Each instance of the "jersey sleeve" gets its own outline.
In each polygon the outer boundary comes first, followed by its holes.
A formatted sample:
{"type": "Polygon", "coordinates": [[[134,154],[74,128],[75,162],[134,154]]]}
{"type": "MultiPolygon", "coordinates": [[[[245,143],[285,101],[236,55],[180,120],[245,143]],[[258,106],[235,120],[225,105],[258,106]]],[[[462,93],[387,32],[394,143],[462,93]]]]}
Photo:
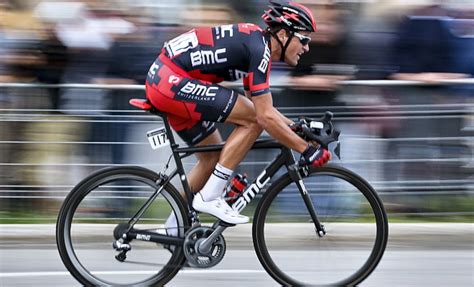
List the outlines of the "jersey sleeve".
{"type": "Polygon", "coordinates": [[[269,78],[271,67],[271,53],[270,49],[268,45],[268,41],[263,34],[259,33],[255,33],[255,35],[250,42],[249,49],[250,54],[248,75],[243,79],[244,89],[251,92],[251,96],[257,96],[265,94],[270,92],[269,87],[269,78]]]}

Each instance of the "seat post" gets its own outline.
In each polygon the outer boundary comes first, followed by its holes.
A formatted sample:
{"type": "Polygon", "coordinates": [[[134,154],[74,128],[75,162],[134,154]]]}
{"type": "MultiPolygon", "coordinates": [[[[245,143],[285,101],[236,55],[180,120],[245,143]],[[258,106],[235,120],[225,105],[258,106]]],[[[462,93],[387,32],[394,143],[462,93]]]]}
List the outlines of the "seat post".
{"type": "Polygon", "coordinates": [[[180,175],[180,179],[186,195],[187,197],[188,203],[192,202],[193,194],[190,188],[186,175],[180,154],[175,150],[180,146],[176,143],[173,132],[169,123],[168,118],[166,114],[155,110],[154,113],[162,118],[169,139],[172,152],[175,162],[178,173],[180,175]]]}
{"type": "Polygon", "coordinates": [[[177,149],[178,145],[176,143],[173,132],[169,123],[168,118],[166,114],[155,110],[153,113],[162,118],[170,143],[173,152],[173,154],[176,147],[177,149]]]}

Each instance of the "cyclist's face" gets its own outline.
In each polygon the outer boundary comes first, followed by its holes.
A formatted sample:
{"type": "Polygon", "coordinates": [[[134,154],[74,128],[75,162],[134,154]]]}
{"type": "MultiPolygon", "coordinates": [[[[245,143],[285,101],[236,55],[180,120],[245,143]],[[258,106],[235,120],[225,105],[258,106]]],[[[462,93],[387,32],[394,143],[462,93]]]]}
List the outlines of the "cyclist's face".
{"type": "Polygon", "coordinates": [[[300,59],[301,55],[309,51],[309,43],[302,44],[302,41],[299,39],[302,38],[304,43],[304,37],[309,37],[310,32],[299,32],[297,37],[296,35],[291,38],[291,41],[285,53],[285,62],[290,65],[295,67],[298,63],[300,59]]]}

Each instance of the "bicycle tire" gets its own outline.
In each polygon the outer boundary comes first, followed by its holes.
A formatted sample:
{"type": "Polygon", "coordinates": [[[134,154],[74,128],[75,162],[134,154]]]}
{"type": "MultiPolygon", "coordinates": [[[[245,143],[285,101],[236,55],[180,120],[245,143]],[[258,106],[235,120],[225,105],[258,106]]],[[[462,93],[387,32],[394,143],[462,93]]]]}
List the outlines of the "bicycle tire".
{"type": "MultiPolygon", "coordinates": [[[[102,279],[93,274],[91,270],[87,270],[83,263],[78,257],[77,252],[74,248],[73,238],[71,240],[71,225],[75,214],[79,206],[89,193],[100,186],[124,180],[133,180],[144,184],[155,190],[159,187],[155,184],[160,177],[154,172],[145,168],[129,166],[130,167],[115,167],[102,169],[90,175],[75,186],[65,199],[58,215],[56,230],[56,242],[61,259],[68,270],[75,279],[85,286],[162,286],[174,277],[185,262],[185,258],[182,247],[176,245],[169,260],[161,270],[156,270],[156,274],[143,280],[137,282],[121,284],[102,279]]],[[[171,208],[177,216],[178,220],[184,227],[189,226],[189,221],[187,215],[187,208],[183,198],[172,184],[168,183],[161,192],[169,203],[171,208]]],[[[112,250],[113,235],[108,233],[106,234],[112,239],[109,246],[112,250]]],[[[144,242],[153,246],[152,247],[157,249],[153,242],[144,242]]],[[[180,232],[179,236],[184,237],[185,230],[180,232]]]]}
{"type": "MultiPolygon", "coordinates": [[[[281,229],[277,229],[276,239],[272,239],[270,233],[271,228],[283,228],[287,226],[272,222],[271,216],[276,212],[270,207],[275,204],[278,195],[289,189],[293,182],[288,174],[283,175],[273,183],[263,195],[255,212],[252,232],[254,247],[259,260],[269,275],[283,286],[355,286],[367,278],[374,270],[382,258],[388,240],[388,219],[382,202],[376,192],[363,178],[348,170],[337,166],[328,165],[320,168],[310,168],[308,176],[303,178],[305,185],[309,178],[327,178],[329,184],[338,180],[338,186],[349,187],[355,196],[358,192],[363,196],[358,196],[359,200],[367,200],[373,213],[373,223],[377,226],[373,227],[366,223],[356,223],[362,219],[352,218],[343,219],[349,222],[356,221],[352,223],[338,223],[334,218],[332,224],[333,230],[329,231],[324,237],[318,238],[316,231],[307,239],[301,239],[302,234],[294,233],[287,234],[281,229]],[[305,264],[304,260],[309,260],[311,264],[319,266],[316,272],[305,276],[311,280],[318,278],[323,278],[325,273],[337,274],[325,266],[323,260],[317,260],[320,256],[310,256],[318,253],[327,252],[316,248],[325,246],[325,242],[335,245],[326,251],[333,252],[337,254],[344,254],[342,245],[346,243],[356,245],[360,243],[351,243],[351,236],[346,237],[345,241],[331,238],[335,228],[344,228],[352,225],[362,227],[368,225],[374,236],[375,240],[360,245],[366,247],[368,255],[359,268],[344,276],[344,278],[331,279],[325,282],[307,282],[295,277],[303,273],[303,269],[311,269],[312,265],[305,264]],[[293,253],[301,255],[288,255],[288,257],[297,258],[294,269],[290,271],[283,270],[282,265],[286,265],[287,257],[283,262],[283,254],[290,254],[290,249],[292,240],[294,241],[293,245],[302,245],[294,248],[304,248],[303,252],[298,250],[293,253]],[[286,247],[275,247],[275,249],[281,248],[281,250],[273,251],[269,249],[279,245],[270,242],[279,240],[286,235],[290,236],[285,241],[286,247]],[[308,245],[315,249],[308,248],[308,245]]],[[[314,224],[304,222],[297,226],[311,225],[314,229],[314,224]]],[[[332,216],[335,218],[339,217],[344,218],[348,212],[340,215],[332,216]]],[[[357,234],[353,231],[353,238],[363,238],[357,234]]],[[[318,203],[316,199],[315,208],[318,212],[318,203]]],[[[349,256],[353,250],[349,250],[345,253],[349,256]]],[[[333,262],[329,256],[325,262],[333,262]]],[[[318,214],[321,224],[325,223],[318,214]]],[[[307,185],[308,193],[313,192],[307,185]]],[[[298,190],[294,194],[301,196],[298,190]]],[[[349,247],[354,249],[357,255],[357,248],[349,247]]],[[[316,184],[314,189],[319,188],[316,184]]],[[[330,214],[331,210],[325,213],[330,214]]]]}

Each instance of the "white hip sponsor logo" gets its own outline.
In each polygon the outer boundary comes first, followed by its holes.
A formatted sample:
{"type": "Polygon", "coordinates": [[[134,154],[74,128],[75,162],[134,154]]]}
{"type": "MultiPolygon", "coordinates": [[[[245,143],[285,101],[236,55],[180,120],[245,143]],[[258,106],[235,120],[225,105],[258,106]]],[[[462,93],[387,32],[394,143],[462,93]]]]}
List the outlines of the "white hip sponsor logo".
{"type": "Polygon", "coordinates": [[[181,92],[194,95],[200,96],[215,97],[218,89],[218,87],[208,87],[203,85],[195,84],[191,82],[188,82],[184,87],[180,89],[181,92]]]}
{"type": "Polygon", "coordinates": [[[226,52],[226,48],[222,48],[215,51],[208,50],[206,51],[199,51],[191,52],[190,54],[191,62],[193,67],[196,66],[208,64],[223,63],[227,62],[227,58],[222,55],[226,52]]]}

